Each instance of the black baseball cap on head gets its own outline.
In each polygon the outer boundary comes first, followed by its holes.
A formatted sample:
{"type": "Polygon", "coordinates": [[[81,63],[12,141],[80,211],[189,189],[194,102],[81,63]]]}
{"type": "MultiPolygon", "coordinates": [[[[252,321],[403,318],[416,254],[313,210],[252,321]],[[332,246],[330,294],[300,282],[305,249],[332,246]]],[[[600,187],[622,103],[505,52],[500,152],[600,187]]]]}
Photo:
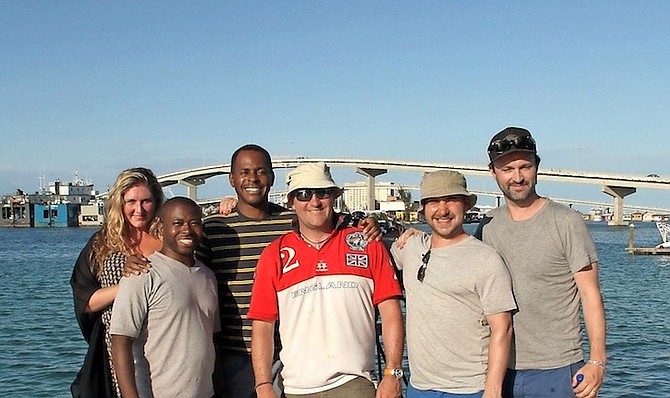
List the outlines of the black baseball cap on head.
{"type": "Polygon", "coordinates": [[[500,157],[509,153],[516,152],[525,152],[537,155],[536,144],[530,132],[524,128],[516,127],[507,127],[492,137],[487,150],[489,158],[491,162],[500,157]]]}

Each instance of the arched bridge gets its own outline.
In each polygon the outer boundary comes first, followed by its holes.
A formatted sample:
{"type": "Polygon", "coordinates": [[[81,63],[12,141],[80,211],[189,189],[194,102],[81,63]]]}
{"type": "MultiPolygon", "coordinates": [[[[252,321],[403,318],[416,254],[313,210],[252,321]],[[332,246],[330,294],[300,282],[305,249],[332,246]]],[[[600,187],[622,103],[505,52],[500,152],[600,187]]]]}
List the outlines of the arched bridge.
{"type": "MultiPolygon", "coordinates": [[[[374,189],[375,177],[384,174],[389,170],[419,172],[446,169],[457,170],[465,175],[490,176],[488,165],[387,160],[371,160],[336,158],[312,158],[298,157],[296,158],[274,159],[272,165],[274,169],[292,168],[304,163],[325,162],[331,167],[353,168],[358,173],[367,176],[369,197],[374,201],[374,189]]],[[[603,192],[613,197],[614,218],[611,223],[619,225],[623,224],[623,198],[635,192],[639,188],[661,189],[670,190],[670,179],[651,176],[613,174],[539,168],[538,175],[539,180],[585,184],[600,185],[603,192]]],[[[158,178],[163,187],[178,184],[186,186],[188,196],[197,201],[197,187],[205,183],[207,179],[217,176],[230,173],[230,164],[224,164],[200,167],[166,174],[158,178]]]]}

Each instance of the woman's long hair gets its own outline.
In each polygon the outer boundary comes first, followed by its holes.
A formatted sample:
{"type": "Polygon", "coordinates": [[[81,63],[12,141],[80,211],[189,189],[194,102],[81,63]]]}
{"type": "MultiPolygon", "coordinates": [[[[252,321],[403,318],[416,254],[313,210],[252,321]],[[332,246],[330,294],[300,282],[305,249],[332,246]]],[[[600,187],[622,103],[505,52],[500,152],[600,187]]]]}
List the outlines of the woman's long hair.
{"type": "Polygon", "coordinates": [[[130,227],[126,220],[123,212],[124,204],[123,196],[130,188],[140,185],[148,186],[154,201],[154,210],[153,219],[150,229],[151,234],[158,238],[158,232],[156,226],[158,221],[157,214],[165,200],[161,185],[152,171],[146,168],[138,167],[124,170],[119,174],[114,185],[109,192],[105,205],[105,216],[103,224],[93,243],[93,252],[96,276],[100,274],[106,257],[115,252],[120,252],[126,255],[140,254],[131,240],[130,233],[130,227]]]}

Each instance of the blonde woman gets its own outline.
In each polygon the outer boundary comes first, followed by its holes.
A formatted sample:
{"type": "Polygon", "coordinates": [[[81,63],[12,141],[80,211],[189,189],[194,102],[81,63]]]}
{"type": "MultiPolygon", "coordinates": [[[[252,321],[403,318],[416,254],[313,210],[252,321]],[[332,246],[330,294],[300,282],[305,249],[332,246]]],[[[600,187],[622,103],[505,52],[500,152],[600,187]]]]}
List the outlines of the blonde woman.
{"type": "Polygon", "coordinates": [[[105,220],[100,231],[94,234],[79,256],[70,281],[73,291],[76,315],[83,335],[89,346],[83,365],[71,387],[73,397],[121,397],[111,359],[111,338],[108,332],[112,306],[118,290],[118,283],[122,276],[124,266],[128,257],[143,258],[161,249],[162,244],[155,227],[157,222],[156,213],[165,200],[161,187],[152,171],[145,168],[131,168],[120,173],[108,196],[105,206],[105,220]]]}

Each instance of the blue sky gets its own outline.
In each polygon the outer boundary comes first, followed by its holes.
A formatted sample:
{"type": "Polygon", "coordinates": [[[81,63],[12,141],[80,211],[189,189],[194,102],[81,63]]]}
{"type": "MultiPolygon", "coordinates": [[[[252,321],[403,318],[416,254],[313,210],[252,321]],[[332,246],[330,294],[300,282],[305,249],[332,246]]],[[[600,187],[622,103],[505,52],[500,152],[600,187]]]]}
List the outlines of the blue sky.
{"type": "MultiPolygon", "coordinates": [[[[192,167],[228,162],[232,151],[250,141],[264,146],[275,156],[336,157],[486,163],[485,149],[491,136],[509,124],[530,128],[538,142],[543,167],[639,174],[655,173],[670,178],[670,163],[666,160],[670,125],[670,23],[670,2],[660,1],[516,1],[512,2],[406,1],[185,2],[0,1],[0,134],[3,143],[0,161],[0,193],[37,190],[42,172],[48,181],[72,179],[75,171],[104,191],[122,169],[143,164],[160,174],[192,167]]],[[[597,186],[551,185],[540,182],[541,194],[608,201],[597,186]]],[[[640,190],[626,201],[670,208],[668,191],[640,190]]],[[[209,183],[201,196],[215,196],[228,190],[225,180],[209,183]]],[[[492,180],[470,182],[475,189],[495,189],[492,180]]],[[[419,175],[382,177],[418,184],[419,175]]],[[[361,180],[360,175],[341,173],[338,182],[361,180]]]]}

